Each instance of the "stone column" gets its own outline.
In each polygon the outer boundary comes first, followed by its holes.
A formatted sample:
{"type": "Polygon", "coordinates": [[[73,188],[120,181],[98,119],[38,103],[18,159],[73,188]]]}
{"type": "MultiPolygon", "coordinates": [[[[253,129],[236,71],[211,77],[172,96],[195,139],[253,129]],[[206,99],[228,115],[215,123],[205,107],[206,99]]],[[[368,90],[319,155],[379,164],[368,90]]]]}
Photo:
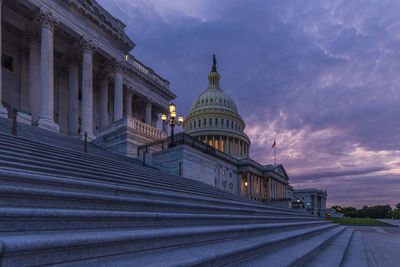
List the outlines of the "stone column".
{"type": "Polygon", "coordinates": [[[216,148],[215,147],[215,137],[213,134],[212,139],[212,147],[216,148]]]}
{"type": "Polygon", "coordinates": [[[94,44],[91,40],[81,39],[80,45],[83,51],[82,74],[82,127],[81,136],[84,137],[84,133],[88,134],[89,138],[94,139],[93,128],[93,52],[95,48],[94,44]]]}
{"type": "Polygon", "coordinates": [[[132,116],[132,91],[131,93],[130,89],[126,89],[126,92],[124,102],[126,114],[128,116],[132,116]]]}
{"type": "Polygon", "coordinates": [[[79,93],[78,89],[79,77],[79,67],[78,63],[79,61],[77,57],[71,57],[69,64],[69,102],[68,127],[68,131],[70,135],[78,135],[79,121],[79,93]]]}
{"type": "MultiPolygon", "coordinates": [[[[8,118],[8,112],[6,108],[2,105],[2,68],[0,65],[0,117],[8,118]]],[[[1,17],[2,11],[2,4],[3,0],[0,0],[0,57],[2,54],[2,15],[1,17]]]]}
{"type": "Polygon", "coordinates": [[[41,24],[41,51],[40,74],[41,83],[40,98],[40,113],[38,123],[39,127],[40,127],[59,132],[59,126],[55,123],[54,118],[54,58],[53,39],[54,29],[57,23],[54,18],[51,12],[46,12],[41,9],[37,17],[41,24]]]}
{"type": "Polygon", "coordinates": [[[262,198],[262,191],[261,188],[262,190],[261,183],[262,185],[261,178],[262,177],[258,177],[259,183],[259,200],[263,199],[262,198]]]}
{"type": "Polygon", "coordinates": [[[125,66],[123,62],[118,62],[114,63],[114,115],[114,121],[116,121],[122,119],[123,115],[123,71],[125,66]]]}
{"type": "Polygon", "coordinates": [[[224,150],[222,148],[222,136],[219,137],[219,142],[218,147],[220,151],[224,150]]]}
{"type": "Polygon", "coordinates": [[[250,174],[251,173],[247,172],[247,197],[250,198],[250,174]]]}
{"type": "Polygon", "coordinates": [[[152,115],[151,117],[152,111],[152,100],[153,99],[149,98],[147,100],[145,111],[145,116],[146,124],[151,125],[152,119],[152,115]]]}
{"type": "Polygon", "coordinates": [[[261,200],[265,199],[264,198],[264,194],[263,190],[264,186],[264,177],[261,177],[261,193],[260,197],[261,195],[261,200]]]}
{"type": "Polygon", "coordinates": [[[100,87],[100,122],[101,128],[103,128],[108,125],[108,91],[109,81],[107,75],[108,74],[104,74],[105,77],[101,80],[100,87]]]}
{"type": "Polygon", "coordinates": [[[32,124],[36,124],[39,118],[40,108],[40,64],[40,60],[41,56],[40,51],[40,37],[39,33],[29,30],[24,31],[25,38],[29,43],[29,102],[30,110],[32,117],[32,124]]]}

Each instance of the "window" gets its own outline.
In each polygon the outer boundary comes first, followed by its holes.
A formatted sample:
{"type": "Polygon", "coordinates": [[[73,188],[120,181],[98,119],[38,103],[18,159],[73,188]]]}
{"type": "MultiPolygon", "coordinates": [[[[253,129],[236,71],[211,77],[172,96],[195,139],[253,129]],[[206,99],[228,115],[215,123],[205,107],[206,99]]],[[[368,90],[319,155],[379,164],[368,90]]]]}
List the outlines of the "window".
{"type": "Polygon", "coordinates": [[[229,176],[231,179],[232,177],[232,173],[230,171],[229,176]]]}
{"type": "Polygon", "coordinates": [[[222,173],[222,175],[225,176],[225,170],[223,168],[222,173]]]}
{"type": "Polygon", "coordinates": [[[8,55],[4,54],[2,54],[2,68],[3,68],[11,72],[14,72],[14,58],[8,55]]]}
{"type": "Polygon", "coordinates": [[[221,119],[221,125],[223,128],[224,123],[224,119],[221,119]]]}
{"type": "Polygon", "coordinates": [[[234,124],[232,120],[231,122],[231,128],[233,129],[234,128],[234,124]]]}
{"type": "Polygon", "coordinates": [[[209,126],[212,126],[212,118],[210,118],[209,121],[209,126]]]}
{"type": "Polygon", "coordinates": [[[193,127],[196,128],[196,121],[192,122],[194,123],[193,127]]]}
{"type": "Polygon", "coordinates": [[[215,118],[215,126],[218,126],[218,120],[219,119],[215,118]]]}
{"type": "Polygon", "coordinates": [[[201,120],[199,119],[198,123],[198,127],[201,128],[201,120]]]}
{"type": "Polygon", "coordinates": [[[189,127],[191,131],[192,129],[192,123],[190,121],[190,127],[189,127]]]}
{"type": "Polygon", "coordinates": [[[206,127],[206,121],[208,120],[204,119],[204,127],[206,127]]]}
{"type": "Polygon", "coordinates": [[[229,120],[227,120],[226,123],[226,127],[229,128],[229,120]]]}
{"type": "Polygon", "coordinates": [[[212,97],[211,99],[210,97],[210,103],[214,102],[213,101],[212,97]]]}

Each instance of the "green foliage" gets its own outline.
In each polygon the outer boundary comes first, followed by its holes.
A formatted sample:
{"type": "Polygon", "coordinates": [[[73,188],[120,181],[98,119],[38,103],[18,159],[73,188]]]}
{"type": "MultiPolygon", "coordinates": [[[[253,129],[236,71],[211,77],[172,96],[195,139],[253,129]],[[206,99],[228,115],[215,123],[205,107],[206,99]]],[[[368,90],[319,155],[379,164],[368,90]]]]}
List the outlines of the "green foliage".
{"type": "Polygon", "coordinates": [[[376,226],[385,225],[391,225],[374,219],[366,218],[325,218],[335,223],[343,224],[348,225],[378,225],[376,226]]]}
{"type": "Polygon", "coordinates": [[[366,206],[359,210],[353,207],[347,207],[342,209],[344,216],[352,218],[389,218],[394,217],[389,215],[393,213],[393,212],[390,206],[388,205],[380,205],[376,206],[370,207],[366,206]]]}
{"type": "Polygon", "coordinates": [[[400,201],[398,204],[397,202],[396,209],[398,211],[400,211],[400,201]]]}

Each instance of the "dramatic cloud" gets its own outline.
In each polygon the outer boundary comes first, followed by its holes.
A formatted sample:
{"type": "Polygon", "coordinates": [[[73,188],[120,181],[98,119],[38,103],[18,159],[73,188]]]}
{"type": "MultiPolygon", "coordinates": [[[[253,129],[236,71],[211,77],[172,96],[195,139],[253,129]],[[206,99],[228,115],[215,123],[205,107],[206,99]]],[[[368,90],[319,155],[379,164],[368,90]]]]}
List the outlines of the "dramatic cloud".
{"type": "Polygon", "coordinates": [[[100,0],[101,4],[114,15],[127,24],[127,32],[137,45],[132,53],[162,76],[171,81],[172,89],[179,97],[175,101],[178,111],[187,114],[193,101],[207,86],[207,75],[210,71],[212,54],[216,53],[222,88],[235,100],[243,119],[247,122],[246,131],[252,140],[251,157],[267,165],[273,161],[271,145],[276,138],[278,146],[278,161],[284,165],[295,188],[315,187],[328,190],[328,204],[354,205],[393,204],[400,202],[400,15],[400,2],[395,0],[369,1],[360,0],[314,1],[237,1],[199,1],[163,1],[100,0]]]}

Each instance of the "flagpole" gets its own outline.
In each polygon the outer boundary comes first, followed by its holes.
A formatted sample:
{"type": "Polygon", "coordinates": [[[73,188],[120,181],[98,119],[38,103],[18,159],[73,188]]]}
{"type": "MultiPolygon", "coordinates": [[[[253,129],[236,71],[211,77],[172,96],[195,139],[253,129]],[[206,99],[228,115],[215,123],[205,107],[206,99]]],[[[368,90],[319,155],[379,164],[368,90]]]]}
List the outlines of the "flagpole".
{"type": "Polygon", "coordinates": [[[275,144],[275,148],[274,146],[275,151],[274,155],[275,153],[274,161],[274,165],[276,165],[276,142],[275,144]]]}

